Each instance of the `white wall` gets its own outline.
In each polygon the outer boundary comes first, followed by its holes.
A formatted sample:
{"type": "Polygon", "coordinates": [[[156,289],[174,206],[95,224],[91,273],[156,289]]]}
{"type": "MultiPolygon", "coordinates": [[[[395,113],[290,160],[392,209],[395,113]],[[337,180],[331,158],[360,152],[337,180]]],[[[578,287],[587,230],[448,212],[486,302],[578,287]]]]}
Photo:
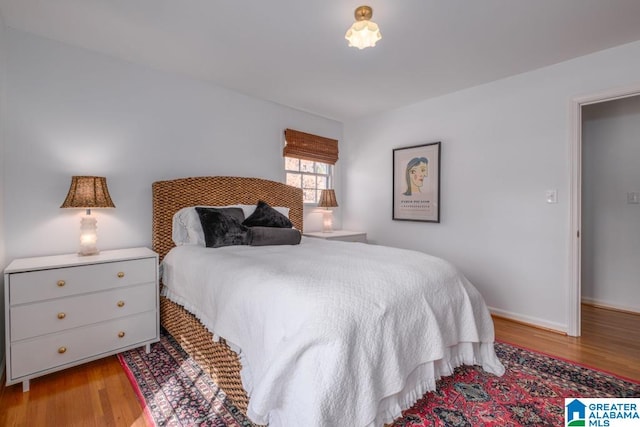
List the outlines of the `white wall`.
{"type": "Polygon", "coordinates": [[[584,300],[612,307],[640,312],[640,224],[640,204],[627,204],[627,192],[640,192],[640,96],[591,105],[583,107],[583,141],[582,250],[582,295],[584,300]]]}
{"type": "Polygon", "coordinates": [[[77,251],[80,219],[83,212],[59,208],[66,195],[71,176],[84,174],[106,176],[110,192],[116,206],[115,210],[97,210],[99,248],[106,249],[151,244],[151,183],[157,180],[200,175],[229,175],[252,176],[281,181],[284,177],[282,151],[284,129],[288,127],[342,140],[342,123],[249,97],[209,84],[146,68],[14,30],[9,29],[8,103],[5,156],[6,259],[77,251]]]}
{"type": "Polygon", "coordinates": [[[372,242],[416,249],[446,258],[458,266],[479,289],[494,312],[517,319],[560,330],[568,330],[569,252],[569,167],[570,101],[574,98],[640,81],[640,41],[391,111],[345,123],[344,136],[343,219],[345,227],[366,230],[372,242]],[[391,221],[392,148],[442,140],[441,224],[391,221]],[[559,204],[545,204],[546,189],[558,189],[559,204]]]}
{"type": "Polygon", "coordinates": [[[6,93],[7,48],[6,37],[6,28],[2,17],[0,14],[0,372],[4,371],[4,339],[5,335],[4,308],[4,277],[1,273],[6,266],[5,245],[4,201],[4,182],[5,160],[4,144],[5,138],[6,93]]]}

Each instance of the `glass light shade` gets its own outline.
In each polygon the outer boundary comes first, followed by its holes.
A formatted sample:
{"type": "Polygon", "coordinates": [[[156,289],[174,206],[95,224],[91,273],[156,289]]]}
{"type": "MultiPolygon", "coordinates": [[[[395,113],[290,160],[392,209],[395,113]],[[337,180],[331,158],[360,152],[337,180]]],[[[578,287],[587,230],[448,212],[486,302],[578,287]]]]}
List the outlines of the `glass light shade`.
{"type": "Polygon", "coordinates": [[[378,41],[382,38],[378,25],[374,22],[367,20],[361,20],[353,23],[353,24],[346,33],[345,37],[349,42],[349,47],[356,47],[361,50],[370,47],[374,47],[378,41]]]}

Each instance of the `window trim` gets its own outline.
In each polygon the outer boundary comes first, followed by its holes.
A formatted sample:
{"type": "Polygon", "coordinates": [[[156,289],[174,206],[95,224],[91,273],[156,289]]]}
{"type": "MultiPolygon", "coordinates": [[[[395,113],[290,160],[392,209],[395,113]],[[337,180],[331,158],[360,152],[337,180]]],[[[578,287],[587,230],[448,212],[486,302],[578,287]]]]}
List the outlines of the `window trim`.
{"type": "Polygon", "coordinates": [[[289,173],[301,175],[300,187],[303,191],[303,204],[309,206],[317,206],[319,198],[319,192],[320,190],[333,188],[333,184],[335,179],[334,174],[334,165],[319,161],[297,158],[299,157],[283,156],[284,183],[287,183],[287,174],[289,173]],[[300,167],[300,162],[297,170],[287,169],[287,158],[295,159],[299,161],[310,161],[314,163],[314,171],[315,169],[315,164],[320,163],[327,166],[327,174],[306,171],[302,171],[300,167]],[[304,201],[304,190],[309,188],[302,187],[303,183],[304,175],[307,175],[316,177],[316,186],[314,189],[316,192],[316,200],[312,202],[304,201]],[[327,178],[326,188],[319,188],[317,185],[317,178],[318,176],[327,178]]]}

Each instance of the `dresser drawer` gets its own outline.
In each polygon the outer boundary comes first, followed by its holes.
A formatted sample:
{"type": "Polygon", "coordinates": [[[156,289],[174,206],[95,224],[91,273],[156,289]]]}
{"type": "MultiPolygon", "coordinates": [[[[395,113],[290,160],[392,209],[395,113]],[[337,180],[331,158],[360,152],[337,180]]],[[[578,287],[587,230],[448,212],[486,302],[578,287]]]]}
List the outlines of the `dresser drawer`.
{"type": "Polygon", "coordinates": [[[10,311],[11,333],[10,340],[15,341],[103,321],[156,309],[156,282],[151,282],[146,284],[75,296],[63,299],[56,299],[38,303],[33,303],[12,307],[10,311]]]}
{"type": "Polygon", "coordinates": [[[149,282],[154,282],[156,278],[156,258],[141,259],[52,269],[9,274],[9,302],[11,306],[30,302],[63,297],[79,294],[149,282]]]}
{"type": "Polygon", "coordinates": [[[73,364],[84,359],[96,356],[135,344],[157,338],[157,311],[151,311],[137,315],[92,325],[17,343],[11,345],[11,356],[12,362],[10,372],[11,379],[14,380],[46,370],[73,364]],[[118,337],[123,331],[125,336],[118,337]]]}

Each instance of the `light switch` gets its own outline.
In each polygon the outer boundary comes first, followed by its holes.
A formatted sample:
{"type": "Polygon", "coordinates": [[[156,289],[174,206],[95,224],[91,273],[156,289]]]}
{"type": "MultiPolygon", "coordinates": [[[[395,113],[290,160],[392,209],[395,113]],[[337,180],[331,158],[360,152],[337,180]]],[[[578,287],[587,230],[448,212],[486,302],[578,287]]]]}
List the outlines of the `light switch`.
{"type": "Polygon", "coordinates": [[[549,204],[554,204],[558,203],[557,189],[553,189],[551,190],[547,190],[546,193],[546,202],[549,204]]]}
{"type": "Polygon", "coordinates": [[[632,192],[628,192],[627,195],[627,203],[630,204],[640,204],[640,192],[636,191],[632,192]]]}

